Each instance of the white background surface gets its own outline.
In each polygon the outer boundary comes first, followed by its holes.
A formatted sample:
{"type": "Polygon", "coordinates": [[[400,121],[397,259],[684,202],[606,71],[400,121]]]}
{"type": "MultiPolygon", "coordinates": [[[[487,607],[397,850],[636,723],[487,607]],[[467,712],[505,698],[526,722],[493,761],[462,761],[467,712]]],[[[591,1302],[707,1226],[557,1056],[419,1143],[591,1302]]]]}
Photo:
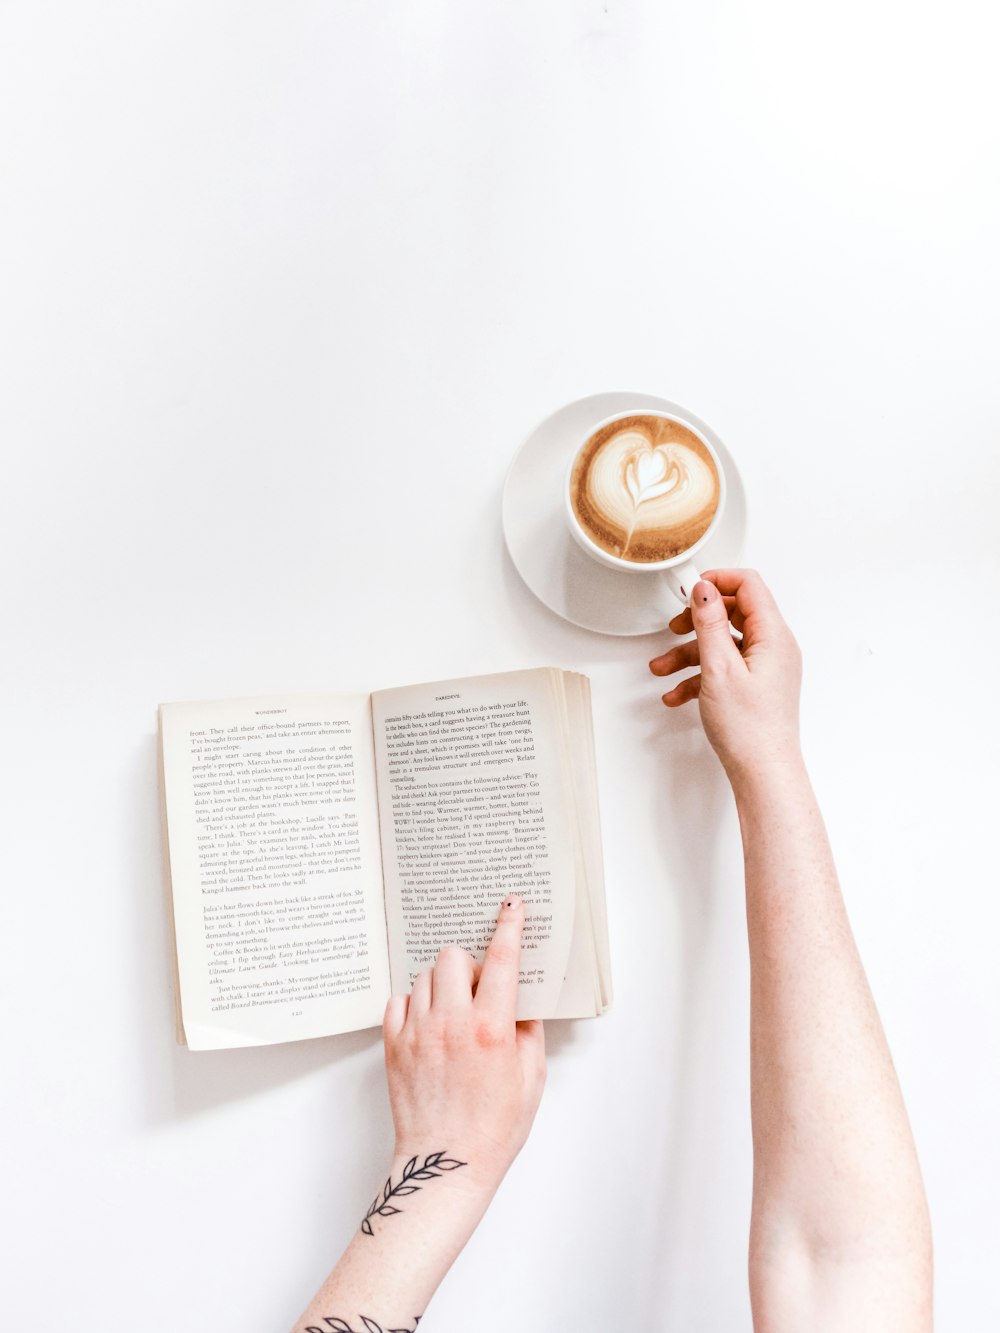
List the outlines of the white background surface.
{"type": "Polygon", "coordinates": [[[426,1318],[430,1329],[748,1329],[745,1271],[750,1179],[746,966],[738,832],[726,787],[693,711],[666,716],[645,665],[658,640],[612,641],[562,624],[526,593],[501,546],[498,498],[508,458],[534,423],[569,399],[612,387],[663,393],[706,418],[740,459],[752,513],[747,557],[768,576],[805,652],[804,741],[836,850],[850,912],[893,1048],[922,1157],[935,1225],[941,1329],[997,1328],[996,681],[998,550],[998,108],[993,7],[856,0],[824,9],[796,3],[437,2],[33,3],[0,4],[2,452],[5,1148],[4,1324],[157,1333],[287,1329],[352,1232],[387,1159],[390,1128],[376,1034],[197,1057],[174,1047],[155,777],[154,710],[158,700],[384,684],[547,663],[593,677],[617,1002],[604,1021],[552,1027],[550,1082],[532,1140],[426,1318]]]}

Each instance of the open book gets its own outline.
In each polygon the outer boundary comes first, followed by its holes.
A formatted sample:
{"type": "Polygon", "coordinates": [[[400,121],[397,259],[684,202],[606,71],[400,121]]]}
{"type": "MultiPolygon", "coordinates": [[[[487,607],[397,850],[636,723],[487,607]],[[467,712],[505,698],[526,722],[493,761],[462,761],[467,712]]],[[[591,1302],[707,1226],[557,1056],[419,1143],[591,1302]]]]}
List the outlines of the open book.
{"type": "Polygon", "coordinates": [[[380,1025],[389,993],[404,992],[444,946],[458,945],[481,957],[503,898],[515,892],[527,903],[518,1002],[518,1018],[595,1017],[610,1003],[610,974],[589,681],[578,673],[543,668],[355,694],[326,693],[159,705],[160,756],[176,952],[178,1039],[196,1050],[284,1042],[380,1025]]]}

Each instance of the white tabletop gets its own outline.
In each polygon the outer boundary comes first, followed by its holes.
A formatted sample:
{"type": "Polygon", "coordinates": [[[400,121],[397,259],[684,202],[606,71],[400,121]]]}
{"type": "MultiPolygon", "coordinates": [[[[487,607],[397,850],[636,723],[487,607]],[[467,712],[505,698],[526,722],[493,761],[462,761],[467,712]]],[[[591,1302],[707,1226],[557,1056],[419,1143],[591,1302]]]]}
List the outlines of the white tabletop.
{"type": "Polygon", "coordinates": [[[777,0],[665,5],[656,0],[532,0],[151,4],[54,0],[0,12],[2,446],[5,1053],[5,1326],[34,1328],[42,1310],[101,1333],[286,1329],[350,1236],[386,1160],[391,1131],[376,1034],[197,1056],[174,1047],[155,766],[154,707],[160,700],[361,686],[548,664],[586,671],[593,680],[616,1001],[604,1020],[551,1026],[549,1084],[532,1139],[426,1318],[427,1331],[641,1328],[695,1333],[750,1328],[745,1272],[750,1182],[747,967],[738,830],[725,782],[692,709],[666,716],[645,665],[658,640],[606,638],[563,623],[527,592],[502,546],[499,496],[510,456],[535,424],[568,401],[605,390],[638,389],[685,404],[717,430],[739,462],[750,512],[745,557],[768,577],[805,653],[804,742],[918,1139],[935,1224],[940,1327],[995,1331],[998,1169],[996,780],[1000,458],[996,18],[975,0],[930,8],[879,0],[825,9],[777,0]]]}

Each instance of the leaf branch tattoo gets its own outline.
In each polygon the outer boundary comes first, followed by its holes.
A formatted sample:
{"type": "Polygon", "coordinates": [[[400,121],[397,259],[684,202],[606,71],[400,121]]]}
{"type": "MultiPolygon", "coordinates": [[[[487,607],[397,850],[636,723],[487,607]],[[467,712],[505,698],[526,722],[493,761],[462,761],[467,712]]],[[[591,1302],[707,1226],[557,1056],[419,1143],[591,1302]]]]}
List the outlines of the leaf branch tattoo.
{"type": "Polygon", "coordinates": [[[305,1329],[305,1333],[350,1333],[416,1333],[417,1326],[420,1322],[421,1316],[414,1316],[413,1328],[385,1328],[369,1316],[360,1315],[364,1328],[356,1331],[347,1320],[336,1317],[325,1316],[323,1321],[327,1329],[316,1326],[309,1326],[305,1329]]]}
{"type": "MultiPolygon", "coordinates": [[[[445,1157],[443,1150],[428,1155],[422,1165],[418,1167],[418,1157],[413,1157],[406,1163],[399,1183],[393,1187],[391,1177],[387,1179],[384,1189],[374,1200],[361,1224],[361,1231],[368,1236],[374,1236],[371,1219],[376,1216],[388,1217],[403,1211],[390,1201],[419,1191],[422,1185],[414,1183],[438,1178],[442,1172],[450,1171],[464,1166],[468,1163],[445,1157]]],[[[394,1329],[386,1333],[397,1333],[394,1329]]]]}

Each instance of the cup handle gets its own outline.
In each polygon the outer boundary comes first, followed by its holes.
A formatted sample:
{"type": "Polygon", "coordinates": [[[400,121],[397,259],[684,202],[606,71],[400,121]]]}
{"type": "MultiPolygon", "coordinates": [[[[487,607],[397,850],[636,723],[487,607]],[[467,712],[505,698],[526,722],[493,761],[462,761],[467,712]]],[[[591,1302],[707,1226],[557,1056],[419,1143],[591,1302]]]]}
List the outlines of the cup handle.
{"type": "Polygon", "coordinates": [[[669,568],[664,571],[671,590],[685,609],[689,606],[691,593],[695,584],[699,581],[701,575],[692,561],[685,561],[680,564],[669,568]]]}

